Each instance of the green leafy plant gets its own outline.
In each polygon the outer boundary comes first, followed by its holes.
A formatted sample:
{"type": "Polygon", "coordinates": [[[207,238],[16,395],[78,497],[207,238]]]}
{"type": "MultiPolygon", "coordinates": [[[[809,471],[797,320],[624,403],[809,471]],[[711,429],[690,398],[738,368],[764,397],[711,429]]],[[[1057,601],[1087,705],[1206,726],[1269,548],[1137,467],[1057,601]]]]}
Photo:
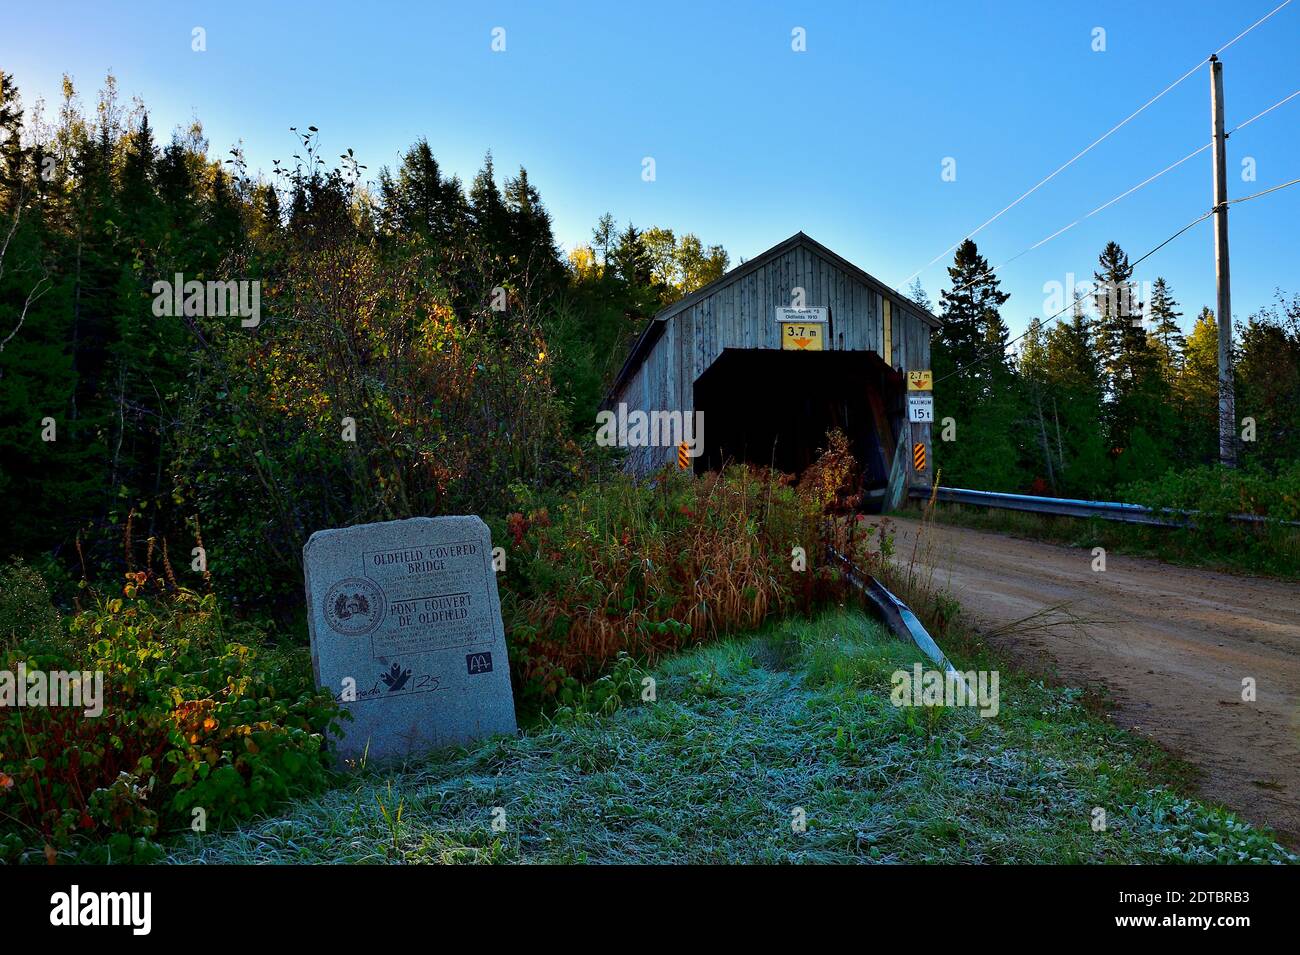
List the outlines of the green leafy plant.
{"type": "Polygon", "coordinates": [[[1280,467],[1274,473],[1257,467],[1230,469],[1209,465],[1178,472],[1170,471],[1157,480],[1131,483],[1120,490],[1125,499],[1190,522],[1187,528],[1168,531],[1172,544],[1190,552],[1208,553],[1254,570],[1290,575],[1300,574],[1300,530],[1284,522],[1300,522],[1300,463],[1280,467]],[[1239,514],[1260,519],[1252,522],[1235,519],[1239,514]]]}
{"type": "MultiPolygon", "coordinates": [[[[28,860],[70,858],[92,861],[140,857],[162,833],[188,830],[196,819],[210,827],[259,814],[288,796],[324,785],[330,765],[325,738],[336,728],[340,713],[329,694],[316,690],[301,655],[259,650],[260,636],[249,627],[231,626],[221,615],[214,596],[161,588],[144,573],[130,574],[120,597],[94,597],[92,606],[69,620],[67,627],[50,628],[50,616],[4,616],[0,628],[8,637],[0,669],[99,671],[103,677],[102,713],[95,717],[76,707],[13,708],[0,723],[0,851],[6,859],[28,860]]],[[[4,572],[5,581],[36,588],[29,571],[12,564],[4,572]]]]}

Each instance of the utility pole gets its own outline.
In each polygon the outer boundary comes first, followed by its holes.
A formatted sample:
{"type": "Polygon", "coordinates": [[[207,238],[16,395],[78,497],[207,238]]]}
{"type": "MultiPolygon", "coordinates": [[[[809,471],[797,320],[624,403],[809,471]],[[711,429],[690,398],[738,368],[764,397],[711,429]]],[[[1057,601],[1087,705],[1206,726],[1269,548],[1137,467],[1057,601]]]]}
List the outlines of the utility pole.
{"type": "Polygon", "coordinates": [[[1212,154],[1215,238],[1214,242],[1217,297],[1219,422],[1219,454],[1221,465],[1234,468],[1237,463],[1235,405],[1233,388],[1231,307],[1227,208],[1226,138],[1224,114],[1222,63],[1215,54],[1210,56],[1211,72],[1212,154]]]}

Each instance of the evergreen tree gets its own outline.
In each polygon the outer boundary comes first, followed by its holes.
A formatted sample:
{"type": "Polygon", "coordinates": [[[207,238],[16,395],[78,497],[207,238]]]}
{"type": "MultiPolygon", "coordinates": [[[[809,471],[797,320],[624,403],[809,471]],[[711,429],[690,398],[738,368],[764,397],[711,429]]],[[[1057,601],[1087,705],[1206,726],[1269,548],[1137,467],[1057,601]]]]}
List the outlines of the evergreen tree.
{"type": "Polygon", "coordinates": [[[1133,379],[1132,359],[1145,343],[1145,334],[1141,333],[1141,313],[1135,288],[1131,280],[1132,270],[1126,253],[1113,240],[1106,245],[1099,257],[1100,271],[1094,272],[1093,302],[1097,313],[1096,341],[1103,368],[1107,376],[1108,393],[1113,402],[1123,395],[1133,379]]]}
{"type": "Polygon", "coordinates": [[[46,265],[42,222],[29,209],[0,212],[0,462],[0,494],[6,502],[5,533],[0,536],[0,549],[7,553],[41,551],[63,541],[85,515],[87,504],[99,501],[103,475],[87,442],[80,441],[70,415],[75,378],[71,340],[71,282],[46,265]],[[41,438],[47,419],[53,420],[57,440],[48,442],[41,438]]]}
{"type": "Polygon", "coordinates": [[[932,303],[919,278],[919,277],[913,279],[912,283],[907,287],[907,295],[914,302],[929,311],[933,311],[932,303]]]}
{"type": "Polygon", "coordinates": [[[953,288],[941,292],[941,317],[944,323],[935,340],[933,361],[936,377],[957,373],[948,393],[962,405],[991,397],[994,378],[1000,368],[1003,372],[1009,367],[1005,349],[1010,334],[999,310],[1010,296],[1001,290],[999,281],[973,241],[967,238],[956,250],[953,265],[947,269],[953,288]]]}
{"type": "Polygon", "coordinates": [[[446,235],[450,242],[467,243],[471,225],[471,210],[464,186],[459,176],[454,175],[443,180],[442,197],[443,214],[446,227],[446,235]]]}
{"type": "Polygon", "coordinates": [[[1035,315],[1029,321],[1027,330],[1022,339],[1018,363],[1018,369],[1022,378],[1028,381],[1042,382],[1046,380],[1046,361],[1047,357],[1046,342],[1041,320],[1035,315]]]}
{"type": "Polygon", "coordinates": [[[600,218],[592,233],[593,243],[593,249],[600,254],[600,262],[602,267],[607,269],[610,264],[610,254],[615,245],[617,238],[617,225],[611,213],[606,212],[600,218]]]}
{"type": "Polygon", "coordinates": [[[625,230],[618,235],[617,242],[611,254],[616,274],[628,285],[640,288],[649,288],[653,283],[653,262],[639,231],[630,221],[625,230]]]}
{"type": "Polygon", "coordinates": [[[957,424],[957,440],[936,443],[936,467],[946,470],[945,482],[988,490],[1011,490],[1023,483],[1015,431],[1023,415],[1014,373],[1006,349],[1010,333],[999,311],[1009,298],[974,242],[968,238],[958,248],[948,272],[953,287],[940,293],[943,323],[932,344],[932,365],[936,382],[936,417],[952,416],[957,424]]]}
{"type": "Polygon", "coordinates": [[[1094,273],[1095,287],[1093,298],[1098,313],[1097,344],[1106,378],[1106,433],[1117,466],[1116,479],[1119,483],[1157,477],[1170,465],[1174,442],[1168,413],[1169,387],[1162,377],[1157,355],[1150,346],[1143,312],[1127,255],[1115,242],[1108,242],[1099,257],[1100,270],[1094,273]]]}
{"type": "Polygon", "coordinates": [[[20,104],[18,90],[10,75],[0,69],[0,211],[11,214],[15,211],[24,189],[25,165],[27,152],[22,145],[23,129],[23,111],[20,104]]]}
{"type": "Polygon", "coordinates": [[[1182,315],[1164,278],[1158,277],[1152,287],[1152,295],[1147,310],[1150,327],[1150,343],[1154,351],[1164,380],[1171,385],[1176,378],[1186,343],[1185,338],[1177,321],[1182,315]]]}
{"type": "Polygon", "coordinates": [[[1052,395],[1047,374],[1047,348],[1041,320],[1035,315],[1030,321],[1021,343],[1017,368],[1021,385],[1027,398],[1027,403],[1030,419],[1023,424],[1027,432],[1024,441],[1026,448],[1037,446],[1038,454],[1027,456],[1032,463],[1031,467],[1035,472],[1045,475],[1045,482],[1054,494],[1059,490],[1057,472],[1059,468],[1060,448],[1054,444],[1055,433],[1050,433],[1047,425],[1052,395]]]}
{"type": "Polygon", "coordinates": [[[526,169],[521,166],[517,176],[507,181],[503,199],[505,205],[509,232],[509,253],[518,282],[534,300],[539,296],[548,295],[563,280],[563,269],[554,237],[551,216],[544,206],[538,191],[529,180],[526,169]]]}
{"type": "Polygon", "coordinates": [[[143,113],[138,129],[131,135],[125,152],[121,175],[121,191],[124,208],[131,210],[154,199],[153,184],[155,160],[155,147],[147,113],[143,113]]]}
{"type": "Polygon", "coordinates": [[[1056,386],[1069,390],[1078,397],[1086,400],[1099,414],[1104,388],[1104,377],[1095,346],[1094,327],[1087,317],[1082,302],[1077,299],[1069,321],[1059,320],[1048,330],[1045,341],[1045,377],[1056,386]]]}
{"type": "Polygon", "coordinates": [[[76,232],[74,253],[72,342],[76,375],[76,389],[72,397],[72,418],[103,434],[99,419],[109,417],[104,401],[111,388],[105,374],[113,333],[116,289],[120,271],[112,224],[121,219],[111,180],[111,166],[114,148],[107,123],[101,123],[95,136],[84,141],[75,152],[73,202],[76,218],[76,232]]]}
{"type": "Polygon", "coordinates": [[[180,222],[187,223],[191,217],[180,213],[188,206],[192,205],[195,192],[195,186],[190,170],[185,148],[178,137],[173,137],[172,142],[163,150],[156,167],[156,183],[160,198],[179,218],[180,222]]]}
{"type": "Polygon", "coordinates": [[[445,179],[426,139],[420,138],[404,155],[395,180],[385,168],[380,174],[381,217],[386,231],[406,235],[419,235],[445,253],[462,241],[467,231],[468,210],[460,181],[456,178],[445,179]]]}
{"type": "Polygon", "coordinates": [[[1102,415],[1103,377],[1095,348],[1092,323],[1087,319],[1082,302],[1077,300],[1069,321],[1056,321],[1045,336],[1043,376],[1050,401],[1050,422],[1046,427],[1057,448],[1057,478],[1063,493],[1096,498],[1109,489],[1111,468],[1106,448],[1102,415]]]}
{"type": "Polygon", "coordinates": [[[443,186],[440,170],[426,139],[420,138],[405,154],[399,173],[395,202],[399,229],[418,232],[430,238],[442,238],[451,230],[445,218],[443,186]]]}
{"type": "Polygon", "coordinates": [[[476,175],[472,182],[469,195],[469,205],[477,234],[489,253],[503,260],[508,257],[510,241],[510,217],[496,182],[492,155],[490,149],[485,156],[483,167],[476,175]]]}
{"type": "Polygon", "coordinates": [[[254,191],[254,222],[253,235],[261,243],[270,243],[278,236],[282,227],[280,202],[277,190],[270,183],[262,183],[254,191]]]}
{"type": "Polygon", "coordinates": [[[242,231],[242,221],[240,204],[235,194],[231,180],[221,168],[217,167],[213,174],[206,218],[217,247],[224,252],[232,249],[241,241],[242,231]]]}

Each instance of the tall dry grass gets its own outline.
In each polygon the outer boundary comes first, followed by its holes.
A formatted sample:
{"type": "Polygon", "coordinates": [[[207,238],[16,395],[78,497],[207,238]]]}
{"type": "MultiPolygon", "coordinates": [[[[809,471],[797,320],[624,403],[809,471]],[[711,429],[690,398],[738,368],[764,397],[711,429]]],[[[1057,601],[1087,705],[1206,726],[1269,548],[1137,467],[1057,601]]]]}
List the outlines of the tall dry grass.
{"type": "Polygon", "coordinates": [[[512,541],[503,588],[503,605],[516,673],[527,695],[552,697],[570,680],[584,680],[605,669],[621,651],[646,660],[728,633],[756,628],[768,619],[827,598],[837,583],[822,559],[820,501],[779,473],[742,465],[696,477],[665,471],[649,483],[620,478],[588,488],[555,506],[511,515],[506,527],[512,541]]]}

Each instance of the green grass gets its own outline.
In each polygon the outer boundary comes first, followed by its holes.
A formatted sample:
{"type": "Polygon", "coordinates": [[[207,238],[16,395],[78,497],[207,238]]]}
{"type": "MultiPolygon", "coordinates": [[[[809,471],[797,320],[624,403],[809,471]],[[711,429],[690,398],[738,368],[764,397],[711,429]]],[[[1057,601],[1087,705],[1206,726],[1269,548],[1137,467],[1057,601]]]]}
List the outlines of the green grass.
{"type": "Polygon", "coordinates": [[[385,769],[369,768],[341,777],[337,787],[237,831],[188,836],[173,846],[169,861],[180,863],[402,863],[1169,862],[1296,861],[1268,835],[1179,793],[1169,761],[1155,747],[1087,712],[1075,692],[1002,673],[1000,715],[981,719],[973,709],[897,709],[889,702],[890,673],[921,658],[857,611],[834,611],[815,620],[786,622],[747,638],[718,643],[674,657],[654,672],[657,698],[602,715],[573,713],[523,733],[385,769]],[[1091,828],[1095,806],[1108,814],[1104,833],[1091,828]],[[798,808],[806,814],[806,832],[791,826],[798,808]],[[504,831],[492,828],[496,808],[504,809],[504,831]]]}
{"type": "MultiPolygon", "coordinates": [[[[1256,574],[1286,578],[1300,578],[1300,529],[1278,526],[1233,525],[1210,539],[1194,529],[1152,527],[1108,521],[1097,518],[1076,518],[954,504],[937,504],[933,510],[934,522],[1087,548],[1102,546],[1110,552],[1157,559],[1170,563],[1236,573],[1256,574]]],[[[910,506],[895,513],[900,517],[920,520],[923,510],[918,506],[910,506]]]]}

